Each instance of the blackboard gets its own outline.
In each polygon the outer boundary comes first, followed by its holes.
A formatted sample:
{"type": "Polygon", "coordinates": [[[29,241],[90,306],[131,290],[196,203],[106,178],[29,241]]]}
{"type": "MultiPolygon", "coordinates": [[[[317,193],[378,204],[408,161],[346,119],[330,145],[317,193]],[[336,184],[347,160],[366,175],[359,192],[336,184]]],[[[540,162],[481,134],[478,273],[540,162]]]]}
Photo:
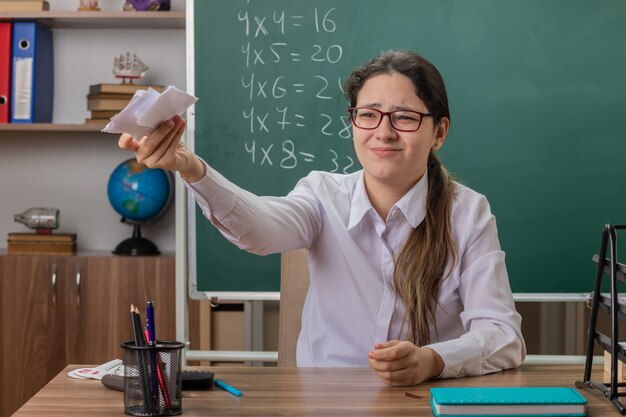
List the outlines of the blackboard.
{"type": "MultiPolygon", "coordinates": [[[[597,250],[604,223],[623,223],[626,219],[626,23],[626,3],[622,0],[596,1],[542,0],[506,1],[497,0],[447,1],[297,0],[195,1],[193,66],[196,97],[194,147],[199,154],[236,184],[262,195],[283,195],[312,169],[351,172],[360,168],[353,153],[345,100],[339,86],[351,70],[384,49],[411,49],[425,56],[437,66],[446,81],[451,107],[451,129],[440,157],[459,181],[486,195],[497,219],[501,244],[504,250],[514,293],[575,293],[591,291],[595,274],[591,258],[597,250]]],[[[196,210],[195,227],[189,232],[195,249],[192,292],[201,293],[279,291],[279,255],[264,257],[246,254],[229,243],[196,210]]]]}

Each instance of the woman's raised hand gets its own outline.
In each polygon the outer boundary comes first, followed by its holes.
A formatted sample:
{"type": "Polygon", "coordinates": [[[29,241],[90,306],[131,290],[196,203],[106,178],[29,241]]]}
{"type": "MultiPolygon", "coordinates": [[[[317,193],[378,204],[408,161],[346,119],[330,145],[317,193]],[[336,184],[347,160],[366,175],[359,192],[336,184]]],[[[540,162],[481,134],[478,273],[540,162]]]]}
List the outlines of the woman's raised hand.
{"type": "Polygon", "coordinates": [[[147,136],[137,140],[129,134],[122,134],[117,145],[122,149],[133,152],[138,162],[150,168],[159,168],[171,171],[178,171],[187,182],[197,182],[204,174],[204,163],[194,154],[185,145],[181,140],[186,123],[180,116],[176,116],[172,119],[164,122],[147,136]]]}

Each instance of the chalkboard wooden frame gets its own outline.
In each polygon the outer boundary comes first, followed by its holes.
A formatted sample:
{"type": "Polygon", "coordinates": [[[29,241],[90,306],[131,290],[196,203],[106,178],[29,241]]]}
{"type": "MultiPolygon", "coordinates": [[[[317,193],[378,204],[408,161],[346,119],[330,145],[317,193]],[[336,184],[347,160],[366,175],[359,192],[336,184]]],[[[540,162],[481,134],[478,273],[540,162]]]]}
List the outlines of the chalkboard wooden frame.
{"type": "MultiPolygon", "coordinates": [[[[513,292],[565,295],[585,293],[593,288],[593,255],[597,232],[607,223],[622,223],[626,197],[620,190],[626,174],[626,119],[621,114],[626,105],[626,2],[612,0],[599,3],[533,0],[502,2],[497,0],[447,1],[395,0],[391,8],[372,1],[335,1],[297,2],[284,0],[225,2],[194,2],[194,22],[189,60],[194,74],[191,84],[199,100],[190,118],[189,142],[201,156],[236,183],[261,194],[285,194],[309,169],[342,169],[354,162],[349,140],[342,138],[344,102],[334,76],[343,75],[382,49],[412,49],[430,59],[446,79],[452,114],[451,130],[440,157],[458,180],[486,195],[497,218],[501,244],[505,251],[513,292]],[[263,122],[280,123],[283,107],[293,107],[305,102],[306,115],[293,110],[286,134],[265,132],[263,122]],[[290,79],[288,106],[279,101],[262,102],[262,95],[288,90],[285,80],[290,79]],[[301,152],[297,169],[276,168],[288,153],[301,152]],[[300,84],[310,84],[314,93],[328,98],[298,98],[300,84]],[[295,127],[298,115],[307,117],[313,127],[302,135],[295,127]],[[301,46],[296,51],[280,45],[272,50],[271,45],[292,42],[301,46]],[[278,53],[282,60],[279,66],[267,65],[278,53]],[[288,35],[272,35],[282,23],[288,35]],[[245,121],[255,132],[238,130],[245,121]],[[310,72],[317,66],[323,66],[328,72],[310,72]],[[302,73],[307,83],[298,81],[293,75],[302,73]],[[250,161],[253,148],[257,160],[250,161]],[[333,141],[333,149],[324,140],[333,141]]],[[[193,298],[275,298],[279,287],[278,255],[269,260],[242,253],[220,237],[190,201],[189,231],[190,293],[193,298]],[[232,273],[228,264],[242,265],[249,269],[232,273]]]]}

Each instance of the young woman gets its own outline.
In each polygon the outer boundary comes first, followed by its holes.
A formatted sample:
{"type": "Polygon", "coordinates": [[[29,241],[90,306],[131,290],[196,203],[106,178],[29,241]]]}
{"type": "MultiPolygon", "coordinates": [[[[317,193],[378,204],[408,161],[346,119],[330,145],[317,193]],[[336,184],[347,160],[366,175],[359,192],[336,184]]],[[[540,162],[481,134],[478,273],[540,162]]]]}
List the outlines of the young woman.
{"type": "Polygon", "coordinates": [[[520,331],[521,319],[515,309],[506,271],[504,252],[500,249],[495,220],[485,197],[451,180],[435,153],[444,143],[451,122],[444,83],[435,66],[417,54],[406,51],[384,52],[352,73],[345,85],[352,120],[355,151],[364,169],[348,175],[313,171],[285,197],[263,197],[254,195],[229,182],[190,151],[180,140],[186,123],[177,116],[137,142],[129,135],[121,135],[119,147],[134,152],[140,164],[179,172],[207,218],[234,244],[253,253],[264,254],[307,248],[309,252],[310,288],[305,302],[297,348],[297,366],[369,366],[389,385],[414,385],[428,379],[478,375],[518,366],[525,357],[525,345],[520,331]]]}

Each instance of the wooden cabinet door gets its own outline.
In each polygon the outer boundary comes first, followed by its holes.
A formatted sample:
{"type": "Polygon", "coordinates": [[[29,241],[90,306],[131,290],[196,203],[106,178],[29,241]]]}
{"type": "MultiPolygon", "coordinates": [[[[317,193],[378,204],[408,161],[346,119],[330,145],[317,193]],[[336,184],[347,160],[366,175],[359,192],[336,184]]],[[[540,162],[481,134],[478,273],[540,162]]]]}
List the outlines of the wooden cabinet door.
{"type": "Polygon", "coordinates": [[[81,363],[102,363],[116,358],[123,359],[123,352],[119,344],[133,339],[130,317],[130,307],[131,303],[137,306],[141,312],[143,322],[145,323],[145,307],[147,301],[154,301],[157,338],[163,340],[175,338],[175,265],[173,256],[143,257],[107,256],[93,256],[88,258],[86,270],[83,274],[80,292],[81,296],[80,339],[81,353],[79,358],[81,363]]]}
{"type": "Polygon", "coordinates": [[[173,340],[175,336],[175,265],[173,256],[146,257],[78,256],[5,255],[0,257],[0,417],[9,416],[69,363],[100,364],[115,358],[123,359],[120,343],[132,339],[129,309],[131,302],[139,307],[145,321],[145,302],[155,301],[157,338],[173,340]]]}
{"type": "Polygon", "coordinates": [[[40,389],[67,364],[65,340],[71,325],[65,316],[66,300],[65,294],[68,290],[68,282],[64,276],[66,261],[65,257],[8,255],[2,257],[3,268],[0,277],[0,330],[2,334],[0,353],[0,374],[1,388],[0,415],[8,416],[40,389]]]}
{"type": "Polygon", "coordinates": [[[59,307],[58,312],[62,315],[62,319],[57,320],[57,332],[63,339],[58,342],[63,352],[66,364],[80,364],[82,345],[81,347],[80,323],[82,315],[83,301],[81,297],[81,289],[87,266],[87,257],[73,256],[64,258],[58,269],[59,278],[62,285],[58,288],[57,301],[59,307]]]}

